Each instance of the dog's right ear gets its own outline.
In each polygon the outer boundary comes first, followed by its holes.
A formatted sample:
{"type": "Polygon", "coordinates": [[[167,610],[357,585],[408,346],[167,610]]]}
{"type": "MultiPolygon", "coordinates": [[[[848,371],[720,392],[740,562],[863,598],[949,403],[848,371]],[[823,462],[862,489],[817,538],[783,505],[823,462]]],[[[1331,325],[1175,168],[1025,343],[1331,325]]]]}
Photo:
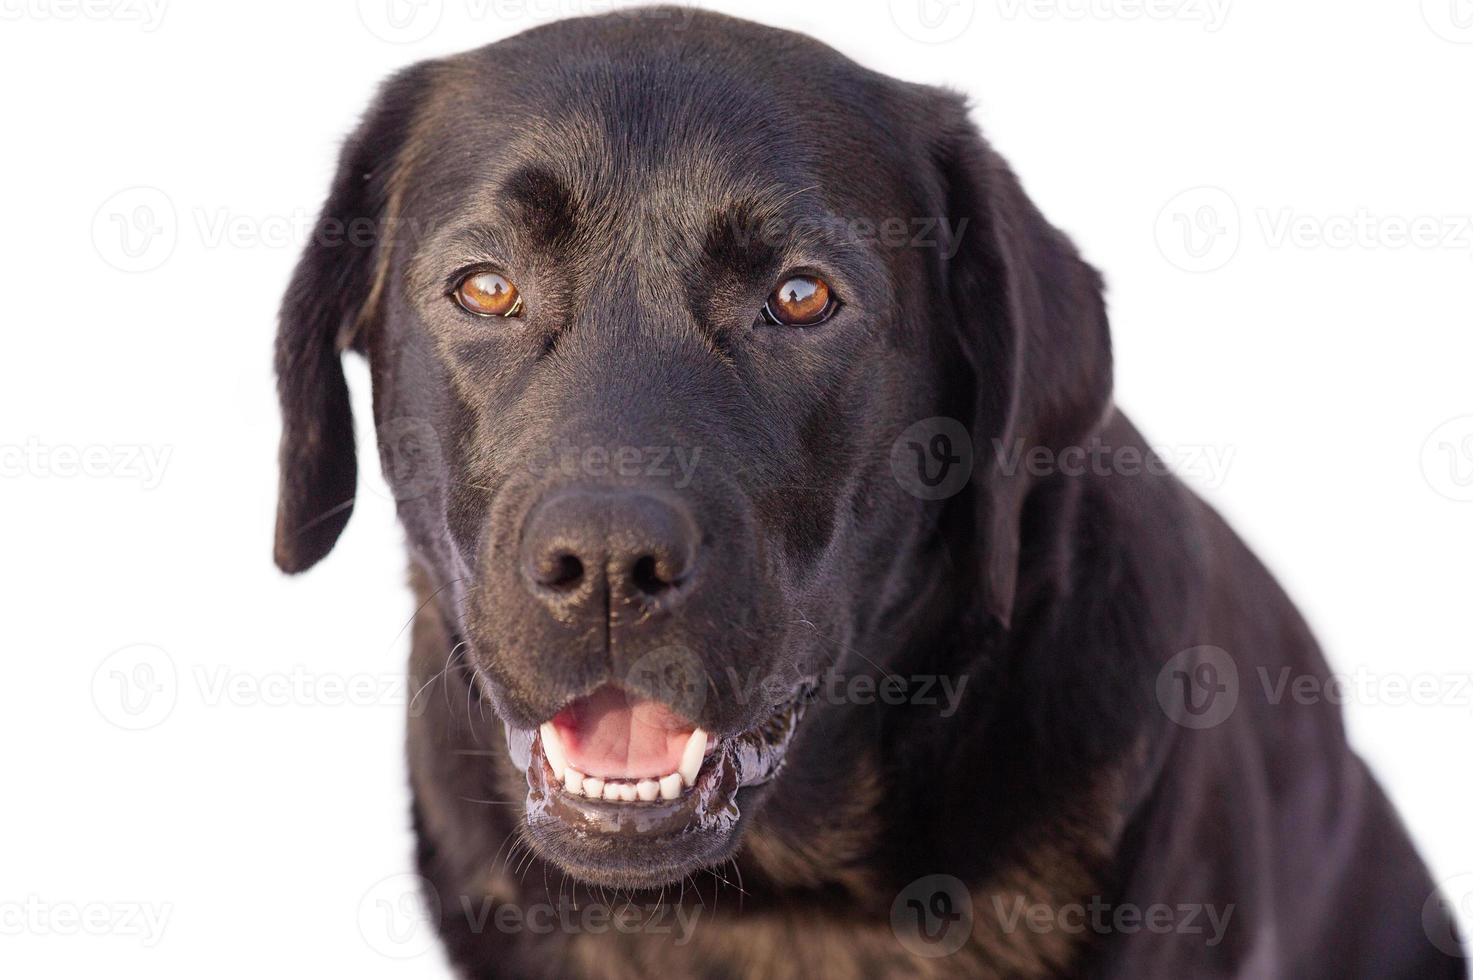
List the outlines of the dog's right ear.
{"type": "Polygon", "coordinates": [[[340,355],[349,348],[362,351],[365,337],[377,328],[391,244],[386,229],[393,227],[399,190],[399,163],[428,87],[428,65],[417,65],[391,78],[342,150],[330,193],[287,289],[280,312],[275,357],[282,422],[279,493],[274,550],[275,564],[288,573],[304,571],[328,554],[346,524],[354,504],[357,473],[352,414],[340,355]]]}

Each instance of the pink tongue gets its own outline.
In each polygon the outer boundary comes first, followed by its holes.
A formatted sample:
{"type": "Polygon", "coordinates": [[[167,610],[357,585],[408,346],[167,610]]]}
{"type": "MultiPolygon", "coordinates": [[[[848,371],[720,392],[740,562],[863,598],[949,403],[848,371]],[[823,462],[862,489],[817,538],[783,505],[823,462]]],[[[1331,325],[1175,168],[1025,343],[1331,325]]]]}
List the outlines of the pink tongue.
{"type": "Polygon", "coordinates": [[[603,685],[590,695],[571,704],[552,719],[570,766],[586,775],[624,779],[657,778],[676,772],[693,724],[658,702],[635,698],[617,687],[603,685]]]}

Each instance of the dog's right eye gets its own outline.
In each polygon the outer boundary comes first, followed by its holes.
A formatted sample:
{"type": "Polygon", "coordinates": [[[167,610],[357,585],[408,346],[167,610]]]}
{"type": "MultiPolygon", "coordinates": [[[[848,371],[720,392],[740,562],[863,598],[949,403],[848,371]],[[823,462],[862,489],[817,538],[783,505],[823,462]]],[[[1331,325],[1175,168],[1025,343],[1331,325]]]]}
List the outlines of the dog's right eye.
{"type": "Polygon", "coordinates": [[[461,278],[453,293],[456,302],[467,311],[478,316],[506,318],[520,316],[522,311],[522,301],[518,290],[510,281],[500,274],[489,271],[478,271],[461,278]]]}
{"type": "Polygon", "coordinates": [[[789,326],[811,326],[819,324],[830,317],[838,307],[838,302],[827,282],[814,276],[796,275],[785,280],[770,294],[763,310],[763,317],[768,323],[789,326]]]}

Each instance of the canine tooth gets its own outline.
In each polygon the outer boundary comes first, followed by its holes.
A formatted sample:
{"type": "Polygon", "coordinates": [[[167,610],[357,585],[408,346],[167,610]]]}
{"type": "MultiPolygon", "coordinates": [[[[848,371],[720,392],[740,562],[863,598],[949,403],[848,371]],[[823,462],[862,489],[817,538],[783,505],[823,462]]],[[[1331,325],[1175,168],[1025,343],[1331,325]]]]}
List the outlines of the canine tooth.
{"type": "Polygon", "coordinates": [[[609,781],[604,784],[602,795],[605,800],[616,801],[621,798],[621,791],[619,786],[616,782],[609,781]]]}
{"type": "Polygon", "coordinates": [[[682,785],[682,778],[679,772],[668,775],[660,779],[658,784],[661,799],[672,800],[679,797],[682,785]]]}
{"type": "Polygon", "coordinates": [[[624,802],[634,802],[637,798],[636,785],[630,781],[618,784],[619,799],[624,802]]]}
{"type": "Polygon", "coordinates": [[[582,795],[584,778],[582,774],[570,767],[567,767],[564,776],[564,783],[566,791],[574,795],[582,795]]]}
{"type": "Polygon", "coordinates": [[[598,777],[590,776],[583,779],[583,791],[586,796],[596,799],[602,797],[604,788],[604,780],[598,777]]]}
{"type": "Polygon", "coordinates": [[[563,779],[566,766],[566,757],[555,727],[549,722],[545,722],[540,727],[543,752],[554,774],[559,780],[563,779]]]}
{"type": "Polygon", "coordinates": [[[684,749],[678,773],[689,787],[694,785],[704,757],[707,740],[706,732],[696,727],[691,733],[684,749]]]}
{"type": "Polygon", "coordinates": [[[637,798],[642,801],[652,801],[658,798],[660,793],[660,785],[659,781],[652,779],[642,779],[637,782],[635,787],[637,798]]]}

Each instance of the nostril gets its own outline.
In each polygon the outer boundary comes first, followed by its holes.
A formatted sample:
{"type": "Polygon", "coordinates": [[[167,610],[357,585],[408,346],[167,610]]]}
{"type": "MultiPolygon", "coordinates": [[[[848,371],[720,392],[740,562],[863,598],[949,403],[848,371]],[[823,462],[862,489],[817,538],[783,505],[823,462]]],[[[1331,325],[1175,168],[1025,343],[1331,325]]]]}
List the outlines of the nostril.
{"type": "Polygon", "coordinates": [[[644,555],[635,561],[630,571],[630,576],[632,583],[638,591],[651,596],[659,595],[676,584],[654,555],[644,555]]]}
{"type": "Polygon", "coordinates": [[[570,591],[576,588],[583,578],[584,568],[582,560],[570,551],[559,551],[547,556],[539,566],[537,578],[539,584],[558,591],[570,591]]]}

